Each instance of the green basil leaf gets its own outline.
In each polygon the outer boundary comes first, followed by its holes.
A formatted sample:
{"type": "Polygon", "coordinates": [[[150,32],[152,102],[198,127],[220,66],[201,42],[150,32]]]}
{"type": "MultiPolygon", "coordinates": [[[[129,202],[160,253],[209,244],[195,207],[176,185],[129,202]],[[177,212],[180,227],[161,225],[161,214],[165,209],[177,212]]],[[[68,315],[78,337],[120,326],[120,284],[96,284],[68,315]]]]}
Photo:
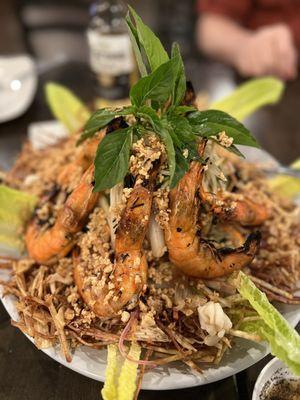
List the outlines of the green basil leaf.
{"type": "Polygon", "coordinates": [[[80,138],[77,143],[77,144],[81,144],[82,142],[88,138],[93,136],[98,130],[108,125],[115,117],[115,112],[112,111],[108,109],[102,109],[98,110],[94,113],[92,115],[87,122],[84,128],[84,130],[80,138]]]}
{"type": "Polygon", "coordinates": [[[175,149],[177,148],[181,150],[183,150],[184,146],[183,144],[178,137],[173,128],[171,128],[170,130],[169,128],[169,132],[171,137],[172,138],[175,149]]]}
{"type": "Polygon", "coordinates": [[[210,136],[214,136],[218,134],[224,130],[228,136],[233,138],[235,145],[239,144],[244,145],[255,147],[260,147],[256,140],[251,134],[247,128],[234,118],[224,112],[217,110],[207,110],[205,111],[199,111],[188,114],[187,117],[193,129],[193,132],[203,137],[209,138],[210,136]]]}
{"type": "Polygon", "coordinates": [[[106,189],[110,189],[118,183],[122,181],[128,171],[128,167],[132,140],[132,126],[124,129],[120,129],[104,137],[104,138],[100,143],[97,150],[96,157],[94,162],[95,166],[95,186],[94,191],[98,192],[106,189]]]}
{"type": "Polygon", "coordinates": [[[143,106],[139,108],[136,113],[136,117],[139,117],[144,119],[147,121],[148,121],[155,131],[156,132],[160,129],[161,125],[161,122],[155,110],[152,108],[148,106],[143,106]]]}
{"type": "Polygon", "coordinates": [[[230,152],[242,158],[246,158],[245,157],[237,147],[233,145],[233,144],[229,147],[222,146],[220,142],[214,139],[210,139],[212,140],[217,144],[225,149],[230,152]]]}
{"type": "Polygon", "coordinates": [[[152,71],[156,70],[158,67],[169,60],[169,57],[162,44],[158,37],[157,37],[147,25],[146,26],[133,8],[128,5],[130,11],[135,21],[136,25],[137,32],[139,40],[144,49],[150,65],[152,71]]]}
{"type": "Polygon", "coordinates": [[[172,188],[177,186],[178,183],[188,170],[189,168],[189,160],[184,157],[180,149],[176,148],[175,150],[176,160],[176,166],[173,179],[172,182],[172,188]]]}
{"type": "Polygon", "coordinates": [[[176,134],[181,141],[183,143],[192,142],[196,140],[196,136],[193,132],[192,126],[190,125],[189,121],[186,117],[179,115],[173,114],[168,116],[168,119],[172,126],[176,134]]]}
{"type": "Polygon", "coordinates": [[[168,130],[171,137],[172,138],[175,151],[175,159],[176,165],[174,174],[173,179],[170,184],[171,188],[175,187],[178,182],[187,170],[188,170],[190,162],[194,160],[203,161],[198,153],[198,142],[197,137],[192,131],[192,129],[187,119],[182,116],[178,115],[169,115],[162,118],[162,123],[164,126],[168,126],[168,130]],[[187,150],[187,156],[185,157],[183,156],[183,152],[187,150]]]}
{"type": "Polygon", "coordinates": [[[192,106],[188,106],[182,105],[184,106],[179,106],[171,108],[170,107],[170,112],[177,115],[183,115],[187,114],[191,112],[197,111],[198,110],[194,107],[192,106]]]}
{"type": "Polygon", "coordinates": [[[183,61],[181,56],[180,49],[178,43],[173,43],[172,48],[172,53],[171,51],[172,58],[177,57],[178,57],[179,61],[178,66],[177,77],[176,75],[175,85],[173,93],[172,103],[175,105],[179,105],[181,102],[185,94],[186,90],[186,82],[185,71],[183,61]]]}
{"type": "Polygon", "coordinates": [[[80,138],[77,143],[77,145],[81,144],[82,142],[91,137],[97,132],[101,129],[108,125],[116,116],[123,116],[133,114],[136,108],[129,106],[118,110],[106,109],[107,108],[97,110],[89,119],[86,124],[83,132],[80,138]]]}
{"type": "Polygon", "coordinates": [[[167,120],[160,120],[158,116],[155,111],[151,107],[145,106],[139,109],[136,116],[141,116],[147,120],[151,125],[154,131],[161,139],[165,146],[167,154],[170,177],[170,182],[172,182],[175,172],[176,165],[174,141],[177,139],[175,134],[167,120]]]}
{"type": "Polygon", "coordinates": [[[161,138],[165,146],[168,158],[168,162],[170,177],[169,176],[170,181],[170,185],[171,187],[172,183],[174,177],[176,165],[175,150],[171,134],[170,133],[170,126],[166,123],[163,122],[165,121],[161,121],[161,124],[158,131],[156,132],[161,138]]]}
{"type": "Polygon", "coordinates": [[[233,145],[229,146],[231,147],[223,147],[226,149],[230,152],[242,158],[246,158],[245,157],[237,147],[233,145]]]}
{"type": "Polygon", "coordinates": [[[139,107],[143,105],[147,99],[158,101],[156,102],[162,103],[166,102],[171,95],[173,90],[177,70],[179,61],[178,57],[177,57],[170,60],[163,64],[148,76],[142,78],[131,88],[130,93],[130,97],[132,104],[139,107]]]}
{"type": "Polygon", "coordinates": [[[132,23],[130,19],[129,12],[126,17],[126,21],[133,49],[135,56],[136,61],[141,75],[142,77],[147,76],[147,70],[142,58],[141,47],[138,35],[137,30],[132,23]]]}

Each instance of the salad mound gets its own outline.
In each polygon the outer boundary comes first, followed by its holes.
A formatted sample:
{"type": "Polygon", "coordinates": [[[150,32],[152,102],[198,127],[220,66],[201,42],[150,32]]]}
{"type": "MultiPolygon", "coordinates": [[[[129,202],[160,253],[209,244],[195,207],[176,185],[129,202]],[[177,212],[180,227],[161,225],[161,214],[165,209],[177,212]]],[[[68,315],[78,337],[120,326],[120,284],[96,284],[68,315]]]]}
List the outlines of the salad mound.
{"type": "Polygon", "coordinates": [[[158,39],[131,7],[127,22],[141,76],[130,92],[131,105],[116,109],[101,109],[92,113],[70,91],[52,83],[46,87],[47,99],[54,114],[70,132],[69,136],[55,144],[42,149],[27,141],[13,169],[1,175],[0,198],[0,243],[11,248],[9,256],[2,254],[3,267],[12,269],[11,280],[2,283],[5,295],[14,295],[20,319],[11,323],[32,338],[40,349],[59,345],[67,361],[72,361],[72,351],[80,345],[99,349],[108,348],[106,382],[102,391],[105,400],[132,399],[140,389],[143,375],[150,369],[177,361],[185,364],[198,374],[208,365],[218,365],[237,337],[253,341],[268,341],[273,354],[282,359],[296,375],[300,372],[299,337],[270,302],[274,300],[289,304],[300,304],[300,298],[295,295],[300,276],[299,241],[299,209],[292,199],[279,195],[275,189],[287,183],[280,179],[268,180],[260,168],[245,161],[238,145],[259,147],[257,141],[240,121],[261,106],[278,100],[283,89],[281,81],[271,78],[253,80],[241,86],[230,96],[214,104],[207,110],[198,110],[194,94],[187,84],[179,46],[174,43],[170,57],[158,39]],[[21,243],[27,250],[20,259],[10,257],[14,250],[22,251],[21,243]]]}

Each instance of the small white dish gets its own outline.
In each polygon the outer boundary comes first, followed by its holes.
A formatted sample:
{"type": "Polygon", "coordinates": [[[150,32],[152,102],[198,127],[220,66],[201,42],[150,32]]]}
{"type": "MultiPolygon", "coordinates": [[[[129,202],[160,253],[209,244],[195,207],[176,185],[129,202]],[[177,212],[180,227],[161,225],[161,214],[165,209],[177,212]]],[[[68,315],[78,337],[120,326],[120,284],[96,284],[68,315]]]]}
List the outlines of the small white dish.
{"type": "Polygon", "coordinates": [[[273,384],[283,379],[300,379],[291,373],[287,367],[283,363],[283,362],[276,358],[273,358],[262,370],[256,382],[253,393],[252,400],[264,400],[264,392],[273,384]]]}
{"type": "Polygon", "coordinates": [[[69,132],[62,123],[56,120],[50,120],[48,121],[34,122],[28,125],[28,136],[33,148],[36,150],[41,150],[54,145],[61,141],[63,139],[69,137],[69,132]]]}
{"type": "Polygon", "coordinates": [[[7,122],[20,116],[28,109],[32,102],[36,92],[38,78],[34,62],[32,58],[26,55],[20,55],[16,56],[0,56],[0,123],[7,122]]]}

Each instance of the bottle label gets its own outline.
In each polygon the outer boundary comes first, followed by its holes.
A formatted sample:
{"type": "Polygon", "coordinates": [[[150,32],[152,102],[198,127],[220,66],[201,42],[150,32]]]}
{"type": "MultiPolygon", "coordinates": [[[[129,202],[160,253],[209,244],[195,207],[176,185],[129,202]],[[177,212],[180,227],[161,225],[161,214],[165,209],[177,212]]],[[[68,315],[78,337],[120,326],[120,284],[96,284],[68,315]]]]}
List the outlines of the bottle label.
{"type": "Polygon", "coordinates": [[[91,67],[94,72],[114,76],[131,73],[134,68],[134,64],[132,50],[129,36],[126,34],[104,35],[89,29],[87,33],[90,51],[90,61],[91,67]]]}

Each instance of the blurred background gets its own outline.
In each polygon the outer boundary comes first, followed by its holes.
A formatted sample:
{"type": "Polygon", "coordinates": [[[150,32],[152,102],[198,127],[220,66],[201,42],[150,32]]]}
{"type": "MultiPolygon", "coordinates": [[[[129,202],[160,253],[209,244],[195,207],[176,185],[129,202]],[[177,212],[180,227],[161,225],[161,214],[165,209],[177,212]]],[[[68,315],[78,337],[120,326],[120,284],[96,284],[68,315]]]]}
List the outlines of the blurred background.
{"type": "MultiPolygon", "coordinates": [[[[247,124],[265,148],[283,163],[288,163],[297,158],[300,146],[299,134],[300,120],[298,116],[300,108],[300,84],[297,78],[298,36],[300,41],[300,7],[298,1],[286,0],[233,1],[227,0],[151,0],[135,1],[128,1],[160,37],[168,50],[174,40],[180,44],[186,65],[187,75],[193,82],[196,91],[201,93],[205,103],[217,99],[230,92],[245,76],[276,75],[287,81],[287,88],[281,104],[259,111],[247,124]]],[[[50,117],[43,104],[43,92],[40,87],[49,79],[60,82],[74,90],[84,101],[91,102],[95,95],[95,87],[89,63],[89,49],[87,37],[87,30],[95,13],[95,6],[107,1],[94,2],[90,0],[6,0],[0,2],[0,55],[30,54],[37,62],[50,63],[63,55],[67,60],[65,64],[51,68],[40,74],[38,90],[32,105],[17,127],[24,132],[24,123],[33,120],[41,120],[50,117]]],[[[10,136],[6,140],[11,141],[10,148],[15,149],[20,141],[10,136]]],[[[5,131],[5,124],[0,124],[0,131],[5,131]]],[[[4,136],[0,136],[0,145],[4,144],[4,136]]]]}

